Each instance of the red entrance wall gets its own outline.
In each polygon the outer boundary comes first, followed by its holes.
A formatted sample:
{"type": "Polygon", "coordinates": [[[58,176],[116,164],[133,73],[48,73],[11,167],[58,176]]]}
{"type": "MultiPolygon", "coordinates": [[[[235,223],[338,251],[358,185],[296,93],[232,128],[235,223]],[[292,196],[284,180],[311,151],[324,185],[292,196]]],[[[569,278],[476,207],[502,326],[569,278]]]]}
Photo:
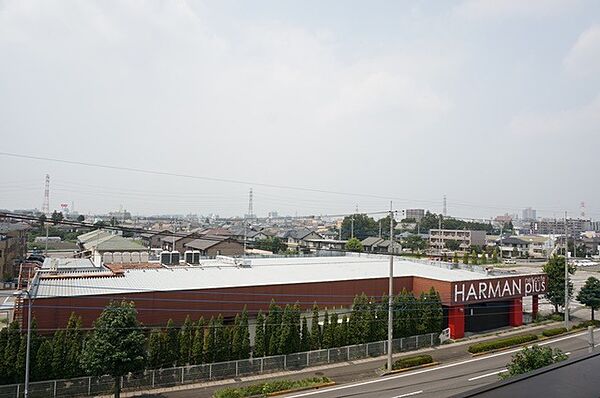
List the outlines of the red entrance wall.
{"type": "Polygon", "coordinates": [[[532,298],[532,315],[534,319],[535,319],[538,313],[539,305],[539,296],[537,295],[533,295],[532,298]]]}
{"type": "Polygon", "coordinates": [[[522,298],[512,299],[510,304],[509,323],[512,326],[521,326],[523,323],[522,298]]]}
{"type": "Polygon", "coordinates": [[[451,306],[448,311],[448,326],[450,329],[450,337],[453,339],[458,339],[464,337],[464,329],[465,325],[464,314],[464,306],[451,306]]]}

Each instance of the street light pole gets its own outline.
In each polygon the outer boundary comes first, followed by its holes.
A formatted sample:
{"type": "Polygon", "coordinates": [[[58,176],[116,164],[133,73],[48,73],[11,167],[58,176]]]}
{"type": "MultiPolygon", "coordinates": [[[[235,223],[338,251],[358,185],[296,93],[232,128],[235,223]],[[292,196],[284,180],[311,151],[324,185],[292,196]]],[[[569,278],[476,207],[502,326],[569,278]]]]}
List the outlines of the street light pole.
{"type": "Polygon", "coordinates": [[[30,356],[30,351],[31,329],[31,295],[29,290],[22,290],[16,292],[20,297],[24,293],[27,295],[28,299],[27,334],[26,347],[25,379],[24,386],[24,398],[29,398],[29,390],[30,356]]]}
{"type": "Polygon", "coordinates": [[[390,211],[389,216],[390,220],[390,244],[389,248],[390,252],[389,267],[389,281],[388,304],[388,341],[387,348],[388,346],[387,359],[387,370],[389,373],[392,369],[392,355],[393,325],[393,307],[392,309],[393,301],[393,251],[394,247],[393,234],[393,216],[392,203],[390,200],[390,211]]]}

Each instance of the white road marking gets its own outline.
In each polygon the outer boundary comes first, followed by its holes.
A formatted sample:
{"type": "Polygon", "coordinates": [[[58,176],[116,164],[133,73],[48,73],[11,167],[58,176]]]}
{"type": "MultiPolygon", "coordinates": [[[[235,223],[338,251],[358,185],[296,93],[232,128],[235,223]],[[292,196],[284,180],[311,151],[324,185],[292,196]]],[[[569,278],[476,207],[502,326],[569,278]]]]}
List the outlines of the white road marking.
{"type": "MultiPolygon", "coordinates": [[[[327,388],[289,396],[288,398],[296,398],[313,395],[326,393],[339,390],[379,383],[415,375],[444,369],[458,366],[487,359],[514,353],[522,350],[525,347],[521,347],[488,355],[487,355],[445,365],[427,368],[411,372],[402,373],[398,375],[385,377],[367,381],[327,388]]],[[[573,334],[538,344],[539,345],[545,345],[582,336],[587,334],[587,331],[582,333],[573,334]]]]}
{"type": "Polygon", "coordinates": [[[570,355],[572,353],[570,352],[567,352],[563,354],[567,355],[570,355]]]}
{"type": "Polygon", "coordinates": [[[508,369],[501,369],[501,370],[494,372],[486,374],[471,378],[468,379],[468,381],[472,381],[487,377],[491,376],[496,375],[503,372],[507,370],[508,369]]]}
{"type": "Polygon", "coordinates": [[[419,390],[414,392],[403,394],[392,398],[400,398],[412,396],[417,395],[423,393],[423,390],[419,390]]]}

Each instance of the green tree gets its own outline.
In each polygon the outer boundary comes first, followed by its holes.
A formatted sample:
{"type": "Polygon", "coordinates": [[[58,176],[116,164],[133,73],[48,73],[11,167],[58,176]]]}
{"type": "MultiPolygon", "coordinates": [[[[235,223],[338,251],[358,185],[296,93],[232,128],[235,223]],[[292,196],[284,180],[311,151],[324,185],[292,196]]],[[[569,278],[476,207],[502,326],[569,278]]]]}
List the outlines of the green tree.
{"type": "Polygon", "coordinates": [[[60,330],[55,333],[53,338],[52,345],[53,353],[51,366],[54,379],[55,378],[64,378],[65,371],[66,353],[66,340],[65,331],[60,330]]]}
{"type": "Polygon", "coordinates": [[[282,310],[280,306],[275,304],[274,300],[272,300],[267,317],[265,325],[265,343],[268,348],[266,355],[275,355],[279,354],[279,342],[281,330],[282,316],[282,310]]]}
{"type": "Polygon", "coordinates": [[[507,371],[499,376],[505,379],[517,375],[523,374],[567,359],[567,356],[558,348],[553,349],[550,347],[541,347],[537,345],[533,345],[532,347],[526,347],[515,354],[507,365],[507,371]]]}
{"type": "Polygon", "coordinates": [[[47,219],[46,215],[42,214],[41,214],[38,219],[38,222],[40,227],[40,231],[44,228],[45,224],[45,223],[47,220],[47,219]]]}
{"type": "Polygon", "coordinates": [[[402,246],[409,249],[413,252],[419,252],[425,250],[427,247],[427,241],[424,240],[421,236],[417,235],[409,235],[409,236],[403,239],[402,242],[402,246]]]}
{"type": "Polygon", "coordinates": [[[229,328],[224,325],[224,321],[223,317],[220,313],[216,320],[215,325],[215,362],[220,362],[229,360],[230,345],[230,333],[229,328]]]}
{"type": "Polygon", "coordinates": [[[319,306],[315,303],[312,310],[311,327],[311,340],[310,344],[311,350],[317,350],[321,348],[321,329],[319,323],[319,306]]]}
{"type": "Polygon", "coordinates": [[[578,301],[586,306],[590,307],[591,313],[591,320],[595,319],[594,315],[594,311],[600,309],[600,280],[592,276],[588,278],[576,297],[578,301]]]}
{"type": "Polygon", "coordinates": [[[32,380],[37,381],[53,378],[51,366],[53,350],[51,342],[49,339],[42,339],[41,343],[34,359],[32,356],[33,365],[32,368],[32,380]]]}
{"type": "Polygon", "coordinates": [[[286,251],[286,245],[282,242],[280,238],[276,237],[268,237],[264,239],[257,240],[255,246],[257,249],[270,251],[273,253],[278,253],[286,251]]]}
{"type": "Polygon", "coordinates": [[[341,231],[342,239],[347,239],[354,237],[360,240],[370,236],[377,236],[379,232],[379,225],[374,219],[365,214],[356,214],[345,217],[342,223],[341,231]],[[353,237],[352,234],[352,229],[353,231],[353,237]]]}
{"type": "Polygon", "coordinates": [[[426,296],[428,303],[428,317],[426,320],[426,333],[438,333],[442,330],[443,324],[443,309],[440,295],[432,286],[426,296]]]}
{"type": "Polygon", "coordinates": [[[466,250],[465,253],[463,255],[463,263],[467,265],[469,264],[469,254],[466,250]]]}
{"type": "Polygon", "coordinates": [[[120,397],[120,378],[130,372],[134,373],[143,370],[146,362],[145,353],[146,340],[137,317],[137,312],[133,302],[122,301],[120,302],[111,302],[101,314],[95,323],[94,330],[86,344],[82,357],[82,365],[91,375],[112,375],[115,381],[115,397],[120,397]]]}
{"type": "Polygon", "coordinates": [[[338,333],[337,342],[338,340],[340,346],[344,346],[349,345],[348,340],[349,333],[348,322],[348,317],[345,315],[342,316],[342,321],[338,329],[338,333]]]}
{"type": "Polygon", "coordinates": [[[162,330],[152,330],[149,336],[148,341],[148,347],[147,351],[148,365],[151,369],[156,369],[160,368],[163,363],[163,353],[162,351],[164,338],[162,330]]]}
{"type": "Polygon", "coordinates": [[[193,345],[194,330],[193,323],[188,315],[185,320],[182,326],[178,336],[179,340],[178,342],[179,348],[179,357],[178,362],[180,366],[184,366],[191,363],[192,343],[193,345]]]}
{"type": "MultiPolygon", "coordinates": [[[[381,226],[381,236],[384,238],[389,239],[390,235],[390,216],[388,215],[385,217],[381,218],[378,222],[381,226]]],[[[395,230],[398,223],[397,221],[393,220],[393,230],[395,230]]]]}
{"type": "Polygon", "coordinates": [[[242,339],[240,328],[240,317],[238,313],[235,317],[234,324],[232,330],[232,342],[231,349],[232,359],[240,359],[241,349],[241,337],[242,339]]]}
{"type": "Polygon", "coordinates": [[[496,246],[493,250],[492,255],[492,263],[494,263],[494,264],[498,262],[498,249],[496,246]]]}
{"type": "Polygon", "coordinates": [[[363,250],[363,246],[361,242],[361,241],[356,238],[351,238],[346,242],[345,246],[345,250],[355,252],[362,252],[363,250]]]}
{"type": "Polygon", "coordinates": [[[282,319],[281,331],[279,335],[280,338],[279,341],[278,353],[283,354],[289,354],[293,352],[293,332],[294,334],[292,307],[291,305],[287,304],[284,309],[282,319]]]}
{"type": "Polygon", "coordinates": [[[215,334],[216,330],[216,326],[214,317],[211,317],[207,327],[204,334],[204,359],[206,363],[211,363],[215,361],[216,355],[215,334]]]}
{"type": "MultiPolygon", "coordinates": [[[[548,284],[545,296],[555,307],[555,313],[558,313],[558,306],[564,306],[565,284],[564,272],[565,262],[565,258],[562,256],[557,256],[555,255],[544,265],[543,270],[548,275],[548,284]]],[[[573,284],[571,280],[568,281],[568,294],[570,298],[573,296],[573,284]]],[[[575,273],[575,267],[569,264],[568,269],[568,273],[572,275],[575,273]]]]}
{"type": "Polygon", "coordinates": [[[175,366],[179,357],[179,335],[178,330],[172,319],[169,319],[166,326],[166,333],[163,335],[164,339],[163,348],[164,346],[163,355],[163,367],[167,368],[175,366]]]}
{"type": "Polygon", "coordinates": [[[81,367],[81,357],[83,346],[83,340],[84,338],[82,330],[82,322],[81,317],[72,312],[68,321],[65,336],[64,359],[64,372],[62,377],[67,378],[71,378],[79,376],[83,374],[81,367]]]}
{"type": "Polygon", "coordinates": [[[474,249],[471,254],[472,258],[472,263],[473,265],[477,265],[479,261],[478,259],[478,255],[476,251],[474,249]]]}
{"type": "Polygon", "coordinates": [[[79,222],[83,222],[85,220],[85,216],[83,215],[78,215],[77,220],[79,222]]]}
{"type": "Polygon", "coordinates": [[[445,240],[445,246],[448,250],[455,251],[459,250],[460,248],[460,244],[458,241],[449,239],[451,240],[445,240]]]}
{"type": "Polygon", "coordinates": [[[250,343],[250,338],[249,327],[248,314],[246,306],[243,309],[240,322],[240,336],[241,340],[240,353],[240,359],[246,359],[250,357],[250,350],[251,352],[250,343]]]}
{"type": "Polygon", "coordinates": [[[26,346],[27,342],[26,338],[26,334],[22,334],[20,337],[19,345],[16,359],[16,363],[14,365],[15,369],[16,379],[19,381],[24,379],[26,359],[26,346]]]}
{"type": "Polygon", "coordinates": [[[7,332],[7,336],[5,349],[4,354],[4,368],[5,372],[6,380],[11,383],[17,382],[16,377],[17,376],[16,371],[15,364],[17,360],[17,357],[21,339],[19,326],[18,322],[14,321],[8,326],[7,332]]]}
{"type": "Polygon", "coordinates": [[[265,356],[265,324],[264,326],[265,320],[262,311],[259,311],[256,320],[256,325],[255,338],[253,350],[253,357],[261,357],[265,356]]]}
{"type": "Polygon", "coordinates": [[[54,225],[56,225],[64,219],[62,212],[60,212],[54,211],[51,216],[51,219],[54,225]]]}
{"type": "Polygon", "coordinates": [[[202,316],[198,321],[195,329],[194,334],[192,346],[192,364],[199,364],[203,363],[204,359],[204,344],[205,322],[202,316]]]}
{"type": "Polygon", "coordinates": [[[331,334],[331,330],[329,322],[329,314],[327,309],[326,308],[324,314],[323,318],[322,335],[322,348],[325,349],[332,348],[333,341],[333,337],[331,334]]]}
{"type": "Polygon", "coordinates": [[[308,323],[306,317],[302,317],[301,336],[301,346],[300,350],[303,352],[308,351],[311,349],[311,336],[310,331],[308,327],[308,323]]]}
{"type": "Polygon", "coordinates": [[[459,263],[459,259],[458,254],[456,251],[453,256],[453,263],[457,264],[459,263]]]}
{"type": "Polygon", "coordinates": [[[329,325],[328,332],[330,336],[331,343],[331,347],[338,347],[341,345],[338,339],[339,337],[339,332],[338,315],[335,311],[331,315],[329,325]]]}
{"type": "Polygon", "coordinates": [[[484,252],[481,257],[481,259],[480,263],[483,265],[487,265],[488,263],[487,254],[484,252]]]}

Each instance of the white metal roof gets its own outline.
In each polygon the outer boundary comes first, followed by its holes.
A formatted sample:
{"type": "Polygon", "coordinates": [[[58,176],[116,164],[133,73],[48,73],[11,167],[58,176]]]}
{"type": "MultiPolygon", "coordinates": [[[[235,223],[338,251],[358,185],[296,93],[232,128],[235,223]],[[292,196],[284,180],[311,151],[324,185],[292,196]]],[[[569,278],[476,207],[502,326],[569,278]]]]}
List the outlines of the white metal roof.
{"type": "MultiPolygon", "coordinates": [[[[62,296],[73,296],[117,294],[153,291],[193,290],[200,289],[276,285],[384,278],[388,276],[389,268],[389,260],[387,256],[363,255],[357,256],[289,258],[269,258],[251,259],[251,267],[238,267],[214,260],[204,261],[201,266],[148,269],[134,269],[126,270],[123,277],[101,277],[40,279],[35,293],[38,298],[62,296]]],[[[394,275],[398,277],[405,276],[416,276],[444,281],[457,281],[492,278],[500,276],[464,270],[446,268],[421,262],[398,259],[394,260],[394,275]]]]}

